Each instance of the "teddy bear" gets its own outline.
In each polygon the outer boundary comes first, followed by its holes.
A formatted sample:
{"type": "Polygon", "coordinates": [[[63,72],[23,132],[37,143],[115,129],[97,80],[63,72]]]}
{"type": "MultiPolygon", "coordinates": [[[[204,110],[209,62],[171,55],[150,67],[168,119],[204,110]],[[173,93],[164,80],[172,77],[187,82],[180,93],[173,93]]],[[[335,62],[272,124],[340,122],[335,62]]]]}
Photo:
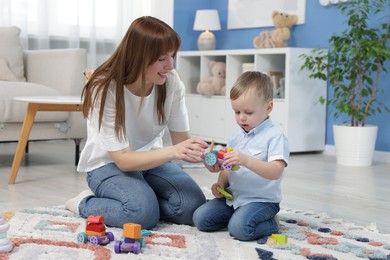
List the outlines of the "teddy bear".
{"type": "Polygon", "coordinates": [[[274,48],[287,47],[287,41],[290,37],[290,29],[293,25],[297,23],[298,19],[298,15],[293,15],[282,12],[276,11],[272,11],[272,19],[274,26],[275,24],[276,29],[269,31],[262,31],[259,36],[256,36],[253,41],[254,48],[274,48]]]}
{"type": "Polygon", "coordinates": [[[208,96],[217,95],[224,95],[225,93],[226,77],[226,66],[225,62],[215,61],[210,61],[208,65],[211,71],[211,76],[208,78],[200,81],[197,85],[197,92],[204,95],[208,96]]]}

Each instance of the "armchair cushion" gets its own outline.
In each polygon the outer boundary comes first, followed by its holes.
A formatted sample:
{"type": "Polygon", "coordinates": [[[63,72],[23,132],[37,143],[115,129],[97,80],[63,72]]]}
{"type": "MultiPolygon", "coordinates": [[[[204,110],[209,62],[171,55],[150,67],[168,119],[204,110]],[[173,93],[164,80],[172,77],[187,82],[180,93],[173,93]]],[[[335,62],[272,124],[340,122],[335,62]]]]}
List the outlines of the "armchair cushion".
{"type": "Polygon", "coordinates": [[[1,38],[0,51],[0,66],[6,67],[9,69],[0,69],[0,80],[11,80],[16,78],[19,81],[26,81],[24,74],[23,52],[19,37],[21,30],[17,27],[14,26],[10,27],[0,27],[0,40],[1,38]]]}
{"type": "Polygon", "coordinates": [[[10,69],[8,65],[8,63],[6,59],[0,58],[0,80],[9,81],[18,81],[18,79],[15,75],[10,69]]]}
{"type": "MultiPolygon", "coordinates": [[[[56,89],[46,86],[40,84],[23,82],[10,82],[0,81],[0,93],[2,93],[0,97],[0,111],[2,111],[0,114],[0,122],[15,123],[22,123],[26,113],[27,107],[27,102],[22,102],[13,100],[14,97],[19,96],[61,96],[65,95],[56,89]]],[[[34,122],[57,122],[66,121],[69,116],[69,112],[40,112],[36,114],[34,122]]]]}

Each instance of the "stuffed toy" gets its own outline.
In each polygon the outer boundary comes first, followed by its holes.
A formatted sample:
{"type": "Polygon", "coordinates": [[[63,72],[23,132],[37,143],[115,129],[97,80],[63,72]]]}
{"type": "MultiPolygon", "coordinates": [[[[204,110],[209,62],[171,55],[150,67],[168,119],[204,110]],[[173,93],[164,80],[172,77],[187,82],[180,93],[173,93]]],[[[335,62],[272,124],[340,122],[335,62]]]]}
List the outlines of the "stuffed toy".
{"type": "Polygon", "coordinates": [[[297,23],[298,19],[298,15],[293,15],[277,11],[273,11],[272,15],[272,19],[274,26],[275,24],[276,29],[269,31],[264,31],[259,34],[261,35],[254,37],[253,43],[255,48],[274,48],[287,47],[287,41],[290,37],[290,29],[293,25],[297,23]]]}
{"type": "Polygon", "coordinates": [[[225,62],[210,61],[209,63],[209,67],[211,71],[211,77],[208,78],[200,81],[197,86],[197,92],[204,95],[208,96],[217,95],[223,95],[225,94],[226,72],[226,66],[225,62]]]}

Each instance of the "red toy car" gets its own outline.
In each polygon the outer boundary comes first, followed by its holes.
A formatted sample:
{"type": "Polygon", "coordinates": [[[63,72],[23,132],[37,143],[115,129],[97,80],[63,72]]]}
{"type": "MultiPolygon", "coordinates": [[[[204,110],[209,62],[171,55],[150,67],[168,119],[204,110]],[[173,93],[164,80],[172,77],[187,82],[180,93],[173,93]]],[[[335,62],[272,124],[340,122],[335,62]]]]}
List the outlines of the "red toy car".
{"type": "Polygon", "coordinates": [[[104,217],[102,216],[89,216],[86,221],[86,231],[84,232],[79,233],[77,237],[77,241],[80,243],[85,243],[89,242],[94,245],[105,245],[114,240],[114,236],[112,232],[106,232],[106,227],[104,224],[104,217]]]}

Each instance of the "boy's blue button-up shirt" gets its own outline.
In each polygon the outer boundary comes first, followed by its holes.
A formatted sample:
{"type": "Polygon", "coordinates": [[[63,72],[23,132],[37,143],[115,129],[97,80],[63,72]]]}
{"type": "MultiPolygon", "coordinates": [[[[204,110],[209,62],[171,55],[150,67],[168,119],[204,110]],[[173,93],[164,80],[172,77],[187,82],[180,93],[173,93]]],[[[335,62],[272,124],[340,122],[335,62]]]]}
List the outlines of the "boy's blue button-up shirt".
{"type": "MultiPolygon", "coordinates": [[[[252,156],[257,159],[269,162],[276,160],[284,160],[287,167],[289,156],[289,152],[288,141],[286,137],[278,127],[273,124],[272,120],[269,118],[247,133],[241,128],[234,131],[227,146],[246,154],[252,156]]],[[[229,181],[230,185],[228,189],[233,195],[233,200],[227,200],[226,203],[236,209],[240,206],[253,202],[267,202],[280,203],[281,199],[281,182],[284,176],[284,172],[278,180],[272,180],[266,179],[253,172],[244,166],[240,166],[240,170],[229,172],[229,181]]]]}

